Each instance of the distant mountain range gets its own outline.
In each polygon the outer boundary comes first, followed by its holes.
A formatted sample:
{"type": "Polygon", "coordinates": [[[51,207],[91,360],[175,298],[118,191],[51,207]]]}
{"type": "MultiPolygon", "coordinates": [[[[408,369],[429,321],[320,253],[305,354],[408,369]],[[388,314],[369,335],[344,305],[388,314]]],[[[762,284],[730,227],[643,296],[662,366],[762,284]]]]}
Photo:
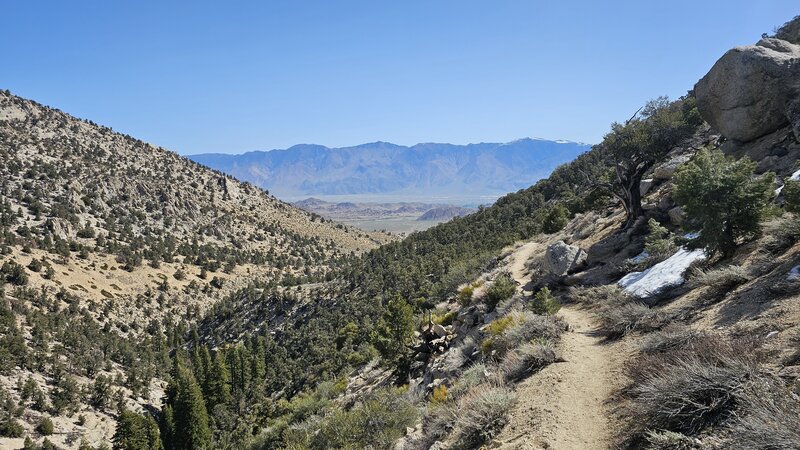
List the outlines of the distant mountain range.
{"type": "Polygon", "coordinates": [[[590,146],[582,143],[526,138],[507,143],[483,143],[463,145],[424,143],[409,147],[383,142],[368,143],[352,147],[330,148],[319,145],[298,144],[286,150],[255,151],[237,155],[216,153],[190,155],[190,159],[266,189],[278,197],[293,200],[313,196],[369,195],[386,194],[415,198],[459,198],[485,196],[497,196],[529,186],[538,180],[549,175],[554,168],[589,150],[590,146]]]}

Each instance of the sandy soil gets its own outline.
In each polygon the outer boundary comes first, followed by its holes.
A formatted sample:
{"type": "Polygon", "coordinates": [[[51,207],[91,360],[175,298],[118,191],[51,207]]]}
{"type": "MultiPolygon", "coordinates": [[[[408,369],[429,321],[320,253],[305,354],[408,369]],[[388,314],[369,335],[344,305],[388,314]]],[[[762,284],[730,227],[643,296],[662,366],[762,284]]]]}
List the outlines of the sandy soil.
{"type": "MultiPolygon", "coordinates": [[[[606,344],[596,332],[596,324],[591,314],[574,306],[564,306],[559,313],[570,324],[570,330],[562,336],[560,347],[561,355],[565,361],[553,364],[519,384],[516,389],[520,400],[511,415],[509,423],[495,442],[500,449],[606,449],[611,447],[612,433],[615,427],[611,407],[615,393],[625,380],[622,365],[628,354],[623,343],[606,344]]],[[[545,246],[538,243],[527,243],[516,250],[509,267],[516,280],[524,287],[530,279],[525,264],[532,256],[544,251],[545,246]]]]}

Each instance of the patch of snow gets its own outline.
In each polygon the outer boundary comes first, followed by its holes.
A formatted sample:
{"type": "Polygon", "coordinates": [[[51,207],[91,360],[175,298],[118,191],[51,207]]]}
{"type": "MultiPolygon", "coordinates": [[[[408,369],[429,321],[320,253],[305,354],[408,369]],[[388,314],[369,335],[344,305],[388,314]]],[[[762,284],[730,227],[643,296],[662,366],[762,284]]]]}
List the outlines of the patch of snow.
{"type": "Polygon", "coordinates": [[[642,272],[632,272],[621,279],[618,283],[624,290],[635,297],[644,298],[655,295],[670,287],[678,286],[684,283],[684,273],[694,262],[703,260],[707,257],[702,249],[692,250],[682,248],[669,258],[642,272]]]}
{"type": "Polygon", "coordinates": [[[787,276],[787,280],[790,281],[800,281],[800,265],[797,265],[792,268],[787,276]]]}
{"type": "Polygon", "coordinates": [[[800,170],[799,170],[795,172],[790,176],[790,179],[796,181],[800,181],[800,170]]]}
{"type": "Polygon", "coordinates": [[[774,195],[776,196],[780,195],[780,194],[783,189],[785,185],[781,185],[781,186],[776,189],[775,188],[774,195]]]}
{"type": "Polygon", "coordinates": [[[687,239],[695,239],[699,237],[700,236],[700,232],[690,232],[683,235],[683,237],[687,239]]]}
{"type": "Polygon", "coordinates": [[[641,253],[636,256],[629,259],[630,262],[635,263],[639,263],[645,260],[650,256],[648,252],[646,251],[642,251],[641,253]]]}

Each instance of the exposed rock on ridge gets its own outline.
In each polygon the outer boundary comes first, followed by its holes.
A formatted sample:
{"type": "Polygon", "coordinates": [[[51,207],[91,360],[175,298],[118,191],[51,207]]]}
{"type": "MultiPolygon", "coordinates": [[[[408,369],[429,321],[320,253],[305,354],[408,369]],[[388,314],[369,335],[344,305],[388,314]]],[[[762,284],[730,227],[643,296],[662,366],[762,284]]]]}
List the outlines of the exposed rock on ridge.
{"type": "Polygon", "coordinates": [[[734,48],[725,53],[695,86],[699,109],[704,119],[728,138],[742,142],[748,142],[773,132],[788,124],[792,124],[796,137],[800,138],[800,46],[779,39],[764,38],[755,45],[734,48]]]}

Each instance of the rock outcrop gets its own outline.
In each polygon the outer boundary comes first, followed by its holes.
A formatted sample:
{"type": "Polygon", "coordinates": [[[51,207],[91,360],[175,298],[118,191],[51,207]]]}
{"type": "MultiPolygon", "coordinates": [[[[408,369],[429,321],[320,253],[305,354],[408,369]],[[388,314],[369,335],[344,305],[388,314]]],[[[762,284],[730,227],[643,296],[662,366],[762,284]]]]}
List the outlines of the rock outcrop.
{"type": "Polygon", "coordinates": [[[557,276],[562,276],[567,274],[573,269],[582,266],[586,261],[587,255],[585,251],[579,247],[569,245],[560,241],[548,247],[543,261],[544,269],[551,274],[557,276]]]}
{"type": "Polygon", "coordinates": [[[704,119],[728,138],[742,142],[747,142],[773,132],[787,125],[794,125],[796,136],[800,131],[800,124],[795,123],[800,115],[800,46],[778,39],[766,38],[759,41],[756,45],[737,47],[725,53],[695,86],[698,107],[704,119]]]}

